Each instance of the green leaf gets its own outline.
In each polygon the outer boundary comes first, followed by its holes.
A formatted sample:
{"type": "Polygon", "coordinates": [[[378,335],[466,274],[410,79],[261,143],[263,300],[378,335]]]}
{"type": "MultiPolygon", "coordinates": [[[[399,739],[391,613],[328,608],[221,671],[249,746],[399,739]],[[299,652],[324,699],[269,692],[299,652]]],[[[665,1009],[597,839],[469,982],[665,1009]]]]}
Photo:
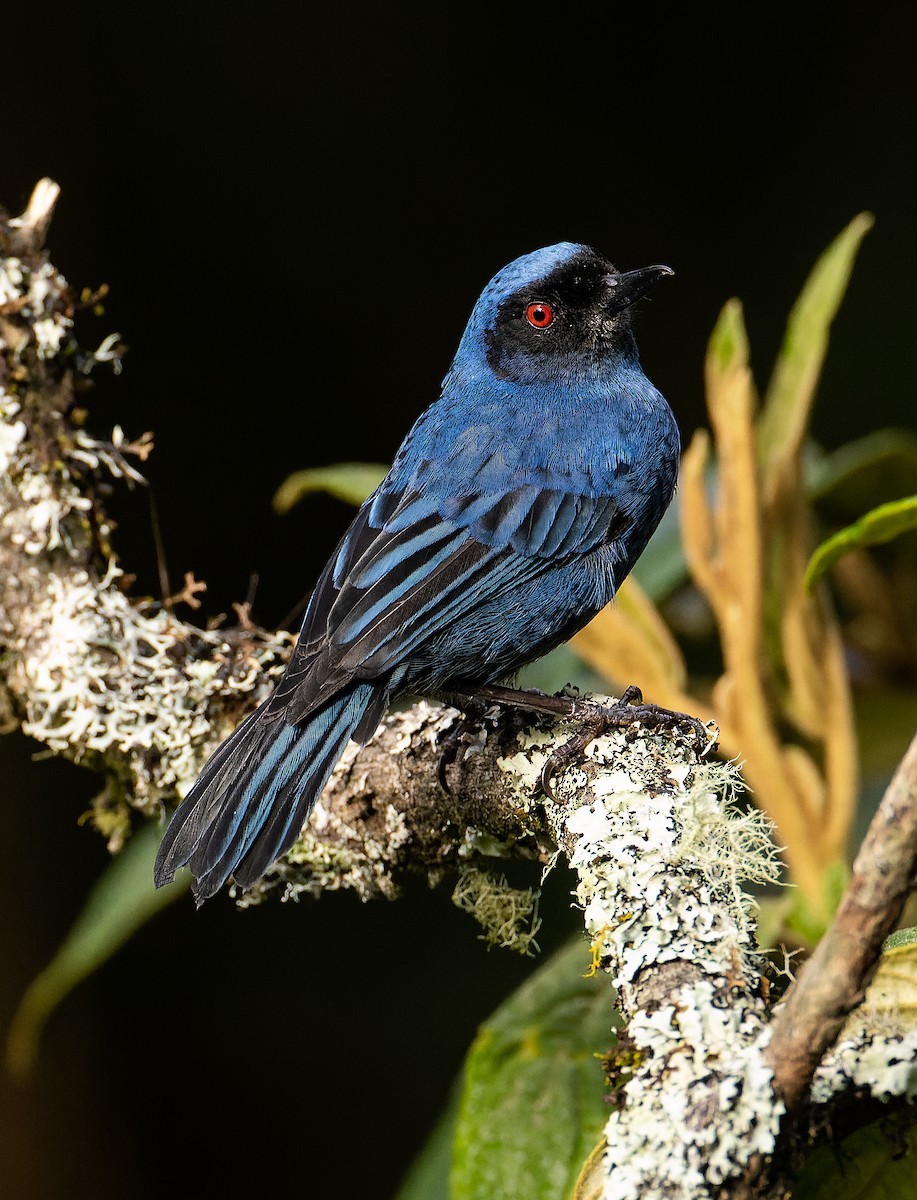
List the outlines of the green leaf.
{"type": "Polygon", "coordinates": [[[607,1147],[604,1135],[593,1148],[586,1160],[575,1185],[571,1200],[601,1200],[605,1193],[605,1181],[607,1173],[604,1164],[604,1160],[607,1147]]]}
{"type": "MultiPolygon", "coordinates": [[[[889,682],[879,679],[855,696],[855,717],[863,780],[861,788],[861,805],[867,823],[912,739],[917,725],[917,686],[895,681],[889,682]]],[[[861,837],[865,835],[865,826],[858,832],[861,837]]]]}
{"type": "Polygon", "coordinates": [[[746,367],[749,361],[750,350],[742,303],[736,298],[731,298],[723,305],[709,339],[707,350],[708,365],[715,379],[730,371],[746,367]]]}
{"type": "Polygon", "coordinates": [[[822,517],[840,525],[856,519],[864,512],[879,505],[917,492],[917,433],[907,429],[891,427],[874,431],[831,452],[811,456],[806,469],[806,488],[822,517]]]}
{"type": "Polygon", "coordinates": [[[156,890],[152,881],[153,865],[162,830],[151,822],[139,830],[108,866],[91,891],[85,905],[51,963],[33,980],[20,1002],[9,1031],[7,1042],[7,1065],[13,1076],[26,1077],[34,1065],[44,1025],[55,1008],[72,989],[111,956],[147,921],[186,892],[191,880],[182,880],[156,890]]]}
{"type": "Polygon", "coordinates": [[[836,1144],[819,1148],[807,1161],[792,1190],[792,1200],[917,1200],[917,1127],[913,1124],[914,1114],[912,1109],[895,1117],[866,1126],[836,1144]]]}
{"type": "Polygon", "coordinates": [[[909,947],[917,943],[917,927],[910,927],[898,930],[892,933],[886,940],[883,947],[883,952],[890,950],[909,947]]]}
{"type": "Polygon", "coordinates": [[[802,891],[797,889],[790,894],[790,904],[785,914],[786,927],[800,939],[810,945],[815,945],[824,933],[827,919],[835,912],[845,892],[850,876],[850,868],[844,860],[837,860],[825,868],[821,881],[823,904],[815,909],[802,891]]]}
{"type": "Polygon", "coordinates": [[[386,464],[346,462],[297,472],[287,477],[273,497],[273,508],[280,514],[286,513],[308,493],[325,492],[347,503],[360,506],[383,479],[389,468],[386,464]]]}
{"type": "Polygon", "coordinates": [[[606,1089],[597,1055],[614,1045],[614,993],[605,975],[584,978],[589,953],[581,938],[554,956],[483,1024],[467,1059],[453,1150],[450,1200],[562,1200],[572,1192],[583,1163],[597,1141],[607,1116],[602,1097],[606,1089]]]}
{"type": "Polygon", "coordinates": [[[818,581],[833,564],[846,553],[858,547],[887,542],[906,532],[917,529],[917,494],[879,506],[863,516],[857,521],[834,534],[816,549],[807,566],[804,582],[807,591],[811,593],[818,581]]]}
{"type": "Polygon", "coordinates": [[[410,1168],[401,1185],[394,1200],[451,1200],[449,1182],[452,1158],[452,1147],[459,1103],[459,1088],[457,1086],[426,1144],[410,1168]]]}
{"type": "Polygon", "coordinates": [[[874,222],[870,213],[860,213],[841,233],[818,260],[790,314],[784,338],[768,388],[759,423],[758,438],[759,458],[765,477],[771,467],[801,445],[817,383],[827,349],[829,330],[845,293],[857,251],[863,238],[874,222]]]}

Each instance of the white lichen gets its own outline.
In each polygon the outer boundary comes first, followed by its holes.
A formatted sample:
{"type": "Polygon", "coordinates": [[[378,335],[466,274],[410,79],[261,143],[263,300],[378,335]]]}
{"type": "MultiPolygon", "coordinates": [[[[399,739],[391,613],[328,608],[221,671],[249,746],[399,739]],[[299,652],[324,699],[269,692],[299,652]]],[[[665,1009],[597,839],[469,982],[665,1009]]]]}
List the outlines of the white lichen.
{"type": "MultiPolygon", "coordinates": [[[[73,322],[62,299],[66,292],[66,282],[53,265],[45,262],[34,268],[19,258],[9,257],[0,261],[0,303],[13,308],[30,324],[30,339],[39,359],[45,361],[58,357],[72,336],[73,322]]],[[[20,354],[26,343],[14,349],[20,354]]]]}
{"type": "Polygon", "coordinates": [[[24,467],[19,476],[17,502],[0,508],[0,526],[5,537],[25,555],[36,557],[54,551],[63,544],[64,532],[71,516],[78,512],[89,513],[93,502],[74,487],[59,488],[46,473],[35,470],[29,465],[24,467]]]}
{"type": "Polygon", "coordinates": [[[817,1104],[826,1104],[851,1088],[862,1089],[878,1100],[902,1098],[912,1102],[917,1096],[917,1030],[912,1026],[897,1033],[879,1033],[856,1027],[844,1032],[816,1069],[811,1090],[811,1100],[817,1104]]]}
{"type": "Polygon", "coordinates": [[[674,1003],[649,1012],[636,1012],[628,1023],[628,1034],[642,1063],[623,1087],[625,1107],[611,1115],[604,1131],[607,1142],[605,1200],[632,1200],[634,1196],[700,1197],[742,1170],[753,1154],[773,1151],[783,1109],[774,1097],[771,1072],[763,1056],[769,1033],[761,1012],[748,1008],[719,1005],[713,983],[701,981],[679,990],[674,1003]]]}
{"type": "Polygon", "coordinates": [[[460,859],[473,860],[482,856],[488,858],[510,858],[513,852],[513,846],[487,831],[471,825],[465,829],[462,840],[457,852],[460,859]]]}
{"type": "Polygon", "coordinates": [[[194,631],[207,655],[188,662],[180,652],[188,641],[189,629],[165,608],[143,613],[115,585],[120,572],[114,565],[104,580],[95,579],[87,570],[76,570],[63,577],[49,572],[33,594],[40,598],[20,619],[17,653],[12,661],[9,682],[27,700],[23,731],[55,751],[79,759],[92,752],[104,755],[113,751],[131,768],[134,799],[142,807],[185,793],[201,767],[202,757],[227,730],[213,729],[212,701],[235,691],[241,696],[265,694],[274,680],[278,651],[290,643],[286,634],[238,657],[219,632],[194,631]]]}
{"type": "MultiPolygon", "coordinates": [[[[597,740],[585,764],[553,780],[558,803],[546,802],[550,830],[577,874],[576,896],[593,948],[593,961],[610,972],[629,1017],[627,1032],[637,1066],[622,1087],[623,1105],[607,1121],[604,1198],[618,1200],[636,1196],[701,1197],[744,1167],[754,1153],[774,1150],[782,1109],[773,1092],[772,1073],[763,1056],[769,1033],[765,1004],[753,989],[762,965],[755,944],[745,880],[775,881],[779,868],[768,820],[756,810],[740,810],[735,765],[701,761],[693,749],[670,736],[630,738],[617,732],[597,740]],[[688,981],[668,987],[666,1004],[641,1009],[640,997],[668,963],[688,971],[688,981]]],[[[528,737],[520,753],[502,760],[504,768],[519,776],[520,804],[525,804],[554,740],[528,737]]]]}
{"type": "Polygon", "coordinates": [[[114,333],[107,336],[94,352],[92,356],[94,363],[110,363],[115,374],[119,374],[122,367],[122,354],[120,344],[120,335],[114,333]]]}
{"type": "Polygon", "coordinates": [[[43,359],[48,359],[57,355],[68,332],[71,323],[62,318],[52,316],[42,318],[34,322],[33,329],[39,357],[43,359]]]}
{"type": "MultiPolygon", "coordinates": [[[[83,353],[73,335],[73,298],[64,279],[48,261],[0,258],[0,348],[4,370],[0,372],[0,643],[8,692],[14,698],[24,731],[52,751],[110,766],[105,802],[125,802],[155,815],[189,788],[206,757],[245,707],[268,693],[283,667],[292,644],[291,636],[199,630],[180,621],[168,607],[132,602],[120,587],[121,568],[102,550],[110,530],[90,490],[101,469],[137,481],[142,478],[126,459],[131,454],[143,459],[151,446],[147,436],[129,444],[118,426],[107,443],[69,425],[65,417],[74,399],[71,368],[87,374],[97,362],[117,362],[121,339],[111,334],[94,353],[83,353]],[[114,777],[121,781],[121,797],[111,785],[114,777]]],[[[113,848],[120,844],[127,822],[112,819],[107,828],[113,848]]]]}
{"type": "MultiPolygon", "coordinates": [[[[517,752],[499,763],[514,785],[517,815],[527,821],[550,866],[562,849],[577,876],[576,893],[595,962],[610,973],[627,1014],[630,1068],[619,1089],[624,1101],[606,1123],[604,1200],[649,1196],[697,1200],[775,1148],[781,1111],[767,1063],[768,1013],[757,985],[760,966],[745,883],[774,883],[779,873],[767,818],[739,805],[737,768],[707,761],[686,741],[674,735],[633,737],[620,731],[594,742],[591,757],[554,780],[557,801],[536,795],[542,766],[566,730],[529,730],[517,752]]],[[[134,806],[152,814],[188,789],[208,755],[243,711],[271,691],[294,641],[288,634],[231,635],[187,626],[166,605],[132,603],[119,585],[120,569],[107,550],[109,528],[86,487],[103,469],[116,478],[143,482],[127,456],[146,458],[149,435],[129,444],[118,425],[107,442],[62,421],[73,401],[71,373],[88,374],[101,362],[120,368],[120,338],[109,334],[93,352],[82,351],[74,338],[72,295],[55,267],[36,256],[32,264],[12,255],[0,262],[0,554],[0,642],[8,690],[22,711],[23,730],[51,750],[79,760],[98,755],[134,806]],[[23,402],[42,416],[34,430],[23,417],[23,402]]],[[[394,867],[412,836],[408,818],[394,803],[369,794],[349,746],[299,840],[267,882],[287,900],[350,886],[363,898],[396,895],[394,867]],[[373,820],[357,831],[327,797],[345,779],[349,795],[359,799],[364,786],[373,820]]],[[[883,1013],[881,1027],[857,1015],[816,1072],[811,1099],[823,1105],[853,1087],[880,1099],[917,1096],[917,1034],[883,1013]]],[[[507,853],[511,847],[475,827],[456,850],[461,867],[454,900],[478,919],[489,942],[529,951],[538,928],[537,891],[517,889],[479,869],[475,860],[507,853]]],[[[423,728],[432,743],[457,716],[421,703],[389,720],[397,756],[423,728]]],[[[33,225],[49,217],[57,187],[45,180],[29,205],[33,225]]],[[[466,757],[484,749],[484,736],[466,746],[466,757]]],[[[239,900],[256,903],[263,889],[239,900]]],[[[8,226],[25,230],[26,217],[8,226]]]]}
{"type": "Polygon", "coordinates": [[[9,257],[0,260],[0,304],[11,305],[18,303],[23,298],[23,287],[26,277],[22,264],[18,258],[9,257]]]}

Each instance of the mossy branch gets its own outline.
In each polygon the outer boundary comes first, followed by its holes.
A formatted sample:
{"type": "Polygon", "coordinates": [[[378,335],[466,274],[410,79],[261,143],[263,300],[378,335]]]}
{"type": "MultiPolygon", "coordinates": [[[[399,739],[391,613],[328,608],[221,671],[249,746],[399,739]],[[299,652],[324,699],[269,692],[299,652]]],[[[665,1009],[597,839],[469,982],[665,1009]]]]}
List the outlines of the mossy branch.
{"type": "MultiPolygon", "coordinates": [[[[565,724],[491,720],[450,769],[450,793],[436,782],[437,739],[456,714],[421,703],[387,718],[368,747],[345,753],[300,840],[246,903],[273,891],[289,897],[349,886],[364,896],[395,894],[401,870],[422,870],[433,880],[452,868],[486,865],[511,852],[548,867],[562,853],[576,875],[576,893],[597,966],[612,974],[638,1055],[623,1108],[608,1119],[605,1151],[591,1159],[604,1196],[712,1196],[762,1158],[779,1175],[783,1105],[767,1055],[773,1024],[746,882],[772,880],[776,864],[767,819],[734,804],[734,770],[702,758],[695,747],[675,734],[629,736],[619,730],[594,742],[584,762],[553,781],[557,800],[536,794],[542,764],[571,730],[565,724]]],[[[103,441],[86,434],[76,402],[79,386],[101,363],[117,361],[117,338],[106,338],[94,353],[82,349],[73,329],[80,302],[48,260],[42,244],[58,189],[44,180],[22,218],[0,218],[0,687],[7,718],[55,752],[98,768],[106,781],[93,818],[116,850],[136,811],[154,819],[189,786],[212,747],[271,689],[291,652],[291,635],[256,629],[245,619],[232,630],[202,629],[179,620],[169,603],[130,597],[114,552],[98,484],[105,475],[140,477],[130,460],[149,453],[149,437],[128,443],[119,429],[103,441]]],[[[728,669],[713,699],[737,748],[766,752],[762,770],[789,780],[787,752],[776,744],[759,676],[762,626],[739,618],[758,606],[762,561],[751,420],[754,406],[738,310],[726,315],[728,338],[713,345],[710,377],[724,494],[735,502],[710,509],[700,487],[706,450],[702,440],[686,460],[687,500],[697,518],[688,552],[726,632],[728,669]]],[[[681,697],[685,676],[677,647],[636,592],[620,609],[652,654],[659,682],[681,697]]],[[[821,802],[799,767],[800,825],[806,833],[821,802]]],[[[855,1082],[839,1065],[831,1103],[855,1082]]],[[[865,1026],[851,1035],[860,1049],[876,1046],[865,1026]]],[[[501,929],[499,900],[490,895],[488,922],[501,929]]],[[[194,602],[200,589],[189,579],[183,598],[194,602]]],[[[800,849],[799,874],[809,883],[804,849],[800,849]]]]}

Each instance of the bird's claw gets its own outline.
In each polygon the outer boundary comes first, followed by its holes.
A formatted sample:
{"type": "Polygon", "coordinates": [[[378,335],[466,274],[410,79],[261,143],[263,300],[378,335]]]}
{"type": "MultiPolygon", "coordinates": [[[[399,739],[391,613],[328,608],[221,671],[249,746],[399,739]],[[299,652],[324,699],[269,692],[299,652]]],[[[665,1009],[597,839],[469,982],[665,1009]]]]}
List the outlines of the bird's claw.
{"type": "Polygon", "coordinates": [[[541,769],[536,795],[540,793],[553,802],[558,801],[551,785],[551,778],[578,758],[590,742],[607,730],[610,727],[603,714],[613,712],[612,708],[603,710],[594,705],[592,712],[581,711],[573,718],[581,722],[580,727],[572,736],[554,750],[546,760],[541,769]]]}
{"type": "Polygon", "coordinates": [[[469,704],[462,716],[437,737],[436,745],[440,752],[437,760],[436,771],[437,779],[445,794],[449,796],[453,794],[446,773],[448,767],[455,762],[461,745],[468,739],[468,735],[479,728],[487,706],[482,704],[469,704]]]}
{"type": "Polygon", "coordinates": [[[449,797],[453,794],[446,775],[446,768],[454,762],[457,754],[457,746],[453,747],[451,745],[441,749],[437,760],[436,771],[437,779],[444,793],[449,797]]]}
{"type": "Polygon", "coordinates": [[[572,719],[580,722],[580,728],[569,739],[554,750],[542,766],[535,795],[541,794],[556,803],[556,796],[551,785],[551,778],[578,757],[592,740],[613,728],[629,728],[629,737],[635,737],[637,724],[649,729],[661,730],[683,728],[694,735],[695,748],[698,753],[706,753],[716,745],[715,737],[704,723],[689,714],[663,708],[657,705],[644,702],[641,690],[635,686],[630,686],[622,694],[617,702],[606,707],[587,702],[577,702],[571,713],[572,719]]]}

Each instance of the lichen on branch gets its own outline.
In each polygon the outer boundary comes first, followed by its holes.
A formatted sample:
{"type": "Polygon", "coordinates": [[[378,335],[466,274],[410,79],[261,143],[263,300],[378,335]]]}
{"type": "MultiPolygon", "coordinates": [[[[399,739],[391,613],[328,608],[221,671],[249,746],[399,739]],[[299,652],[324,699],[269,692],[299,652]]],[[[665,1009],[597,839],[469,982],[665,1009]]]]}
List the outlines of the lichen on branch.
{"type": "MultiPolygon", "coordinates": [[[[422,701],[387,717],[367,747],[349,746],[293,849],[239,903],[254,903],[273,893],[289,900],[347,887],[363,898],[396,895],[404,872],[422,872],[432,884],[449,872],[459,876],[458,902],[479,916],[494,940],[528,948],[535,931],[534,894],[489,884],[483,874],[513,855],[545,872],[562,856],[571,868],[595,967],[612,975],[628,1026],[628,1077],[591,1166],[602,1197],[707,1197],[772,1163],[787,1132],[789,1097],[810,1118],[864,1089],[881,1098],[914,1094],[914,1031],[850,1019],[837,1045],[819,1044],[819,1061],[794,1056],[771,1006],[747,885],[773,882],[778,866],[768,817],[740,802],[735,766],[709,758],[681,733],[616,729],[592,742],[584,759],[554,780],[554,797],[539,792],[542,766],[573,731],[567,722],[488,713],[448,770],[448,791],[438,781],[439,742],[459,714],[422,701]]],[[[155,820],[187,790],[210,752],[273,687],[293,649],[292,635],[255,628],[244,618],[233,628],[200,628],[176,616],[177,601],[196,606],[200,585],[189,577],[180,595],[155,601],[131,596],[115,552],[101,485],[113,478],[140,484],[152,437],[91,436],[78,397],[100,365],[117,365],[121,342],[111,334],[87,352],[75,334],[82,308],[94,308],[98,293],[77,297],[42,248],[58,188],[43,180],[21,218],[0,217],[0,715],[50,750],[98,769],[105,782],[92,815],[114,851],[120,847],[137,812],[155,820]]],[[[798,991],[813,1025],[856,1007],[875,965],[879,934],[893,919],[915,869],[917,789],[911,767],[894,812],[898,843],[878,826],[871,854],[899,855],[895,893],[876,887],[852,897],[877,932],[870,954],[853,956],[842,936],[830,970],[849,970],[849,993],[829,1011],[811,983],[798,991]]],[[[685,685],[678,652],[655,613],[636,595],[622,610],[653,647],[658,679],[677,691],[685,685]]],[[[716,569],[714,519],[724,550],[728,537],[698,498],[701,456],[694,454],[686,490],[709,523],[697,525],[699,574],[716,569]]],[[[733,689],[745,690],[740,672],[760,651],[760,630],[734,629],[747,654],[726,654],[733,689]]],[[[802,785],[804,826],[810,829],[818,783],[797,754],[790,767],[802,785]]],[[[845,756],[825,743],[825,780],[837,778],[845,756]]],[[[838,852],[845,810],[841,803],[830,842],[821,851],[838,852]]],[[[749,731],[719,696],[737,738],[749,731]]],[[[751,462],[751,437],[746,419],[740,458],[751,462]]],[[[797,722],[815,737],[811,711],[797,722]]],[[[763,698],[753,696],[752,716],[764,713],[763,698]]],[[[740,360],[733,382],[748,381],[740,360]]],[[[815,682],[828,687],[832,668],[815,682]]]]}
{"type": "Polygon", "coordinates": [[[16,725],[52,751],[99,769],[106,780],[92,815],[115,850],[129,831],[131,807],[157,817],[189,787],[207,756],[251,704],[266,695],[281,672],[292,645],[291,636],[250,628],[205,630],[181,621],[169,606],[128,596],[111,542],[112,527],[99,491],[106,476],[143,482],[131,459],[143,461],[152,447],[148,433],[129,443],[118,426],[106,440],[88,435],[78,399],[99,364],[118,364],[118,336],[109,334],[94,351],[85,351],[76,336],[76,323],[83,303],[48,259],[42,243],[57,193],[56,186],[43,180],[22,218],[0,220],[0,701],[6,729],[16,725]]]}

